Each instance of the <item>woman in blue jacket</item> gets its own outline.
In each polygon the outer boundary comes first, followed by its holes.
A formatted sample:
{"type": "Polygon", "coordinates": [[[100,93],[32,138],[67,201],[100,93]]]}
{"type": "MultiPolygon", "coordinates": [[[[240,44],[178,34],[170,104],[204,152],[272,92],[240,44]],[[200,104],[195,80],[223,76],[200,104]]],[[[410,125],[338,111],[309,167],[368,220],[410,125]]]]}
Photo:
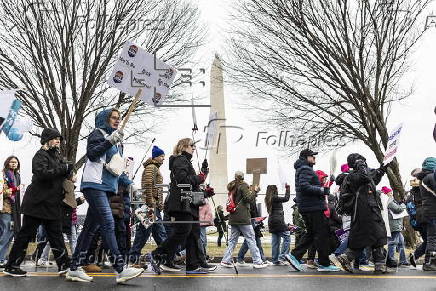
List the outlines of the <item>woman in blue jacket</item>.
{"type": "Polygon", "coordinates": [[[129,268],[124,268],[124,259],[119,250],[114,230],[114,221],[109,201],[110,196],[115,195],[118,189],[118,183],[119,177],[108,170],[107,165],[116,154],[122,154],[122,148],[121,143],[123,138],[123,134],[122,130],[118,130],[120,115],[119,111],[115,109],[109,109],[101,112],[96,116],[95,123],[96,129],[89,135],[87,143],[87,161],[85,165],[82,178],[81,189],[89,205],[83,229],[79,237],[75,251],[72,257],[70,269],[66,276],[67,280],[83,282],[90,282],[93,278],[89,276],[79,267],[84,260],[93,237],[100,227],[102,239],[105,245],[110,251],[110,255],[113,259],[112,264],[117,273],[116,278],[117,283],[121,283],[139,276],[143,271],[143,269],[129,268]]]}

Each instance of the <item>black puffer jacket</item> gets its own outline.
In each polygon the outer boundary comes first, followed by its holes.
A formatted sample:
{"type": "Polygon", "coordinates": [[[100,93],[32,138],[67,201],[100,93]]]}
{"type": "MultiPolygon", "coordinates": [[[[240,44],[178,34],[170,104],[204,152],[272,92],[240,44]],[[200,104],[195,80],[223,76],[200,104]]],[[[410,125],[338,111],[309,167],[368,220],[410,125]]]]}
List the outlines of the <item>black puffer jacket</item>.
{"type": "Polygon", "coordinates": [[[167,207],[166,209],[169,215],[172,216],[176,213],[188,213],[192,215],[197,218],[199,217],[199,208],[191,205],[190,206],[189,210],[185,209],[182,204],[181,197],[181,189],[177,187],[177,184],[190,184],[192,187],[192,191],[199,191],[199,186],[202,182],[202,181],[199,175],[197,175],[191,163],[192,155],[184,151],[181,155],[177,156],[171,156],[169,159],[169,168],[171,172],[170,178],[171,176],[170,192],[167,201],[167,207]]]}
{"type": "Polygon", "coordinates": [[[357,199],[357,209],[353,209],[353,214],[349,239],[348,247],[352,249],[358,249],[371,246],[376,247],[380,247],[386,245],[387,241],[387,234],[385,225],[381,213],[382,207],[380,195],[376,190],[376,186],[380,181],[385,171],[380,170],[368,169],[365,165],[352,171],[345,179],[341,187],[341,193],[352,193],[357,199]]]}
{"type": "Polygon", "coordinates": [[[423,216],[424,222],[428,222],[429,219],[436,219],[436,172],[426,172],[422,175],[425,177],[419,176],[418,179],[422,178],[420,188],[422,199],[423,216]]]}
{"type": "Polygon", "coordinates": [[[324,193],[319,180],[316,174],[313,170],[313,166],[308,163],[306,159],[300,158],[295,162],[294,167],[296,169],[295,180],[296,196],[298,208],[300,213],[305,213],[309,212],[322,211],[326,210],[326,206],[324,193]]]}
{"type": "Polygon", "coordinates": [[[64,198],[63,181],[68,175],[67,171],[68,169],[66,164],[62,162],[60,155],[56,149],[40,149],[33,158],[32,163],[32,182],[26,190],[22,205],[22,213],[33,217],[50,220],[56,220],[61,219],[61,211],[62,201],[64,198]]]}
{"type": "Polygon", "coordinates": [[[272,198],[271,209],[271,213],[269,214],[268,223],[269,232],[272,233],[283,232],[288,230],[288,227],[284,220],[284,216],[283,203],[288,202],[290,198],[290,192],[289,187],[286,191],[286,192],[284,197],[274,196],[272,198]]]}
{"type": "Polygon", "coordinates": [[[417,224],[422,224],[426,223],[425,219],[424,218],[424,213],[423,204],[420,187],[419,186],[415,186],[411,188],[410,193],[411,196],[410,197],[414,203],[416,208],[416,221],[419,223],[417,224]]]}

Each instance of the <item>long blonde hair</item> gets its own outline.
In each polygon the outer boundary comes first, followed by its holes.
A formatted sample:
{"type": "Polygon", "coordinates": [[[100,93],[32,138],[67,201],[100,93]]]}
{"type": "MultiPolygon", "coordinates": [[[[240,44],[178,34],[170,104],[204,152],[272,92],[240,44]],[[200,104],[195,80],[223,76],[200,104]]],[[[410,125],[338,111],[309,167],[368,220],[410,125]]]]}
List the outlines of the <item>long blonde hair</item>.
{"type": "Polygon", "coordinates": [[[193,140],[190,138],[186,138],[179,140],[175,147],[174,147],[173,151],[173,155],[177,156],[181,154],[189,145],[193,143],[193,140]]]}
{"type": "Polygon", "coordinates": [[[272,198],[273,196],[277,196],[278,194],[277,186],[275,185],[268,185],[267,187],[265,199],[265,202],[268,214],[271,214],[272,206],[272,198]]]}

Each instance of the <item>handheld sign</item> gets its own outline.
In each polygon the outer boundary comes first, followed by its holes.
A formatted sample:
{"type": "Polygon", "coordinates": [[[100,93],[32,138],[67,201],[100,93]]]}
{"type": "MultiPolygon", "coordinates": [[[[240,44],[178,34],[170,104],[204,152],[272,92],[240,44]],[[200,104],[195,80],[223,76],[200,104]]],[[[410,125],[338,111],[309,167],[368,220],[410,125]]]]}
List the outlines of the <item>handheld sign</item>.
{"type": "Polygon", "coordinates": [[[388,141],[383,163],[385,165],[389,163],[394,159],[398,152],[398,148],[400,135],[402,131],[403,125],[404,124],[401,124],[395,128],[391,133],[388,138],[388,141]]]}
{"type": "Polygon", "coordinates": [[[146,103],[156,106],[160,105],[168,93],[171,85],[175,78],[177,71],[172,67],[160,60],[153,54],[148,53],[143,49],[128,40],[122,50],[107,81],[110,86],[116,88],[125,93],[139,98],[146,103]],[[142,91],[138,94],[138,90],[142,91]]]}

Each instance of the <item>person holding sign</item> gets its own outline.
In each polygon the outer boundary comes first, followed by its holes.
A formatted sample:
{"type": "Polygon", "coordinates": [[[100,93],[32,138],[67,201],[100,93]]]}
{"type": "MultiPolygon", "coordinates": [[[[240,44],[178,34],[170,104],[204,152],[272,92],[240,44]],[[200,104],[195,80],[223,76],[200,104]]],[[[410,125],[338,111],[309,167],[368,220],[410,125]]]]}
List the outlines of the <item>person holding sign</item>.
{"type": "Polygon", "coordinates": [[[82,177],[81,190],[84,194],[84,196],[89,205],[83,229],[78,239],[77,245],[72,258],[70,268],[66,275],[66,279],[70,281],[89,282],[94,279],[87,275],[79,266],[85,259],[89,247],[97,229],[100,229],[103,242],[110,252],[110,256],[113,258],[112,265],[116,272],[116,283],[122,283],[139,276],[143,271],[143,269],[130,268],[124,268],[124,259],[119,250],[114,230],[115,225],[109,201],[110,197],[117,193],[119,176],[122,174],[122,166],[116,163],[117,158],[122,154],[122,147],[123,133],[122,129],[118,129],[120,121],[120,112],[116,109],[110,109],[100,112],[95,119],[95,124],[96,128],[88,137],[86,154],[87,158],[82,177]]]}

